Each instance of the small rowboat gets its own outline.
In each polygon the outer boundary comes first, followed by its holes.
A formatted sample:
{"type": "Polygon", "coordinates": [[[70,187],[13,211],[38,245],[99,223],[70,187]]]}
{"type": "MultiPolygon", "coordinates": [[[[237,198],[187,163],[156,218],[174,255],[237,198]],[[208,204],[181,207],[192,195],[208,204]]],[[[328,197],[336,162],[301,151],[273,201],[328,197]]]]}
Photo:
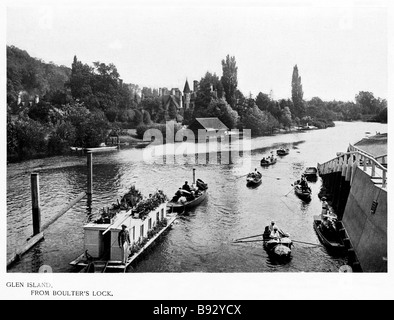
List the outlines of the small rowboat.
{"type": "Polygon", "coordinates": [[[311,190],[309,187],[305,188],[302,188],[299,184],[295,184],[297,185],[294,185],[294,190],[296,195],[300,198],[304,200],[310,200],[312,191],[311,190]]]}
{"type": "Polygon", "coordinates": [[[262,179],[262,174],[258,172],[259,173],[251,172],[253,173],[249,173],[246,179],[247,183],[247,185],[257,185],[261,183],[262,179]]]}
{"type": "Polygon", "coordinates": [[[317,168],[315,167],[307,167],[304,171],[303,175],[307,178],[313,178],[317,177],[317,168]]]}
{"type": "Polygon", "coordinates": [[[338,232],[339,231],[334,230],[330,232],[325,231],[322,227],[322,222],[320,218],[320,216],[314,216],[313,226],[316,233],[318,237],[321,242],[326,248],[327,250],[337,254],[345,252],[345,246],[338,232]]]}
{"type": "Polygon", "coordinates": [[[263,236],[263,241],[264,239],[263,245],[265,249],[268,253],[269,254],[273,255],[278,258],[289,258],[291,254],[291,247],[293,244],[289,234],[280,229],[278,229],[280,236],[280,238],[275,239],[270,237],[269,227],[267,226],[265,229],[263,236]]]}
{"type": "Polygon", "coordinates": [[[282,156],[289,154],[289,149],[287,148],[281,148],[277,150],[277,155],[282,156]]]}
{"type": "Polygon", "coordinates": [[[289,258],[291,254],[291,252],[292,240],[288,237],[282,237],[284,238],[275,239],[271,239],[267,241],[264,242],[264,246],[267,251],[269,254],[273,254],[277,257],[282,258],[289,258]]]}
{"type": "Polygon", "coordinates": [[[272,165],[276,163],[277,162],[277,158],[274,158],[268,157],[268,159],[262,159],[260,163],[262,167],[263,166],[264,167],[272,165]]]}

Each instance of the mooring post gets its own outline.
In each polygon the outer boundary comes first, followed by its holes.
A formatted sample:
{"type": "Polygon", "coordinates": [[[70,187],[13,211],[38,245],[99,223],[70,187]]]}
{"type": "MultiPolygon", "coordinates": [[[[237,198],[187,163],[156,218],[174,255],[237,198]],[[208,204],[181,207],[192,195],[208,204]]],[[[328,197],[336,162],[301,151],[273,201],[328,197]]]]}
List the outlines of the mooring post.
{"type": "Polygon", "coordinates": [[[32,173],[31,176],[31,189],[32,205],[32,209],[33,231],[33,237],[41,232],[41,218],[40,203],[39,182],[39,177],[38,173],[32,173]]]}
{"type": "Polygon", "coordinates": [[[90,152],[87,152],[87,168],[88,172],[87,177],[87,195],[88,201],[91,201],[92,197],[92,191],[93,179],[93,175],[92,156],[92,152],[88,151],[90,152]]]}
{"type": "Polygon", "coordinates": [[[193,184],[195,184],[195,170],[197,170],[193,168],[193,184]]]}

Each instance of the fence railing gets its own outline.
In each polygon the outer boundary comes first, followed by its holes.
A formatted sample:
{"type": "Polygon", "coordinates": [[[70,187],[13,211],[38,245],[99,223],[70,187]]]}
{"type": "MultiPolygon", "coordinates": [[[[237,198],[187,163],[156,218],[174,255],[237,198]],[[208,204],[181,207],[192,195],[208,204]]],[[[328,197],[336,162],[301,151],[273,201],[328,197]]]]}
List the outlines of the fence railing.
{"type": "Polygon", "coordinates": [[[346,181],[352,182],[355,171],[357,167],[362,167],[363,171],[368,171],[372,179],[382,179],[382,188],[386,188],[387,184],[387,168],[375,159],[376,158],[364,152],[357,150],[344,153],[338,155],[337,157],[322,164],[317,164],[318,170],[320,175],[336,172],[341,172],[341,175],[344,176],[346,181]]]}

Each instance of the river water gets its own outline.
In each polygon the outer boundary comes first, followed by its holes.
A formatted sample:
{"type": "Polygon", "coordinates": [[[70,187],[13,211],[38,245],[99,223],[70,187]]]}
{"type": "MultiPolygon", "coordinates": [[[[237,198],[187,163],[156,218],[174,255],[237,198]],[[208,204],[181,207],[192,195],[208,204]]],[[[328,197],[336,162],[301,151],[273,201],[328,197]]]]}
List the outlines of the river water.
{"type": "MultiPolygon", "coordinates": [[[[83,252],[83,225],[93,217],[97,216],[100,208],[110,205],[118,199],[134,184],[145,196],[161,188],[170,198],[186,179],[192,182],[192,169],[196,168],[196,177],[207,183],[209,187],[207,199],[200,205],[183,215],[128,272],[204,272],[208,273],[227,272],[337,272],[339,267],[346,263],[346,257],[333,257],[321,246],[313,228],[313,216],[320,213],[321,203],[317,195],[321,186],[321,178],[311,184],[312,200],[306,204],[293,193],[291,184],[298,178],[306,166],[315,166],[334,158],[339,151],[346,151],[349,143],[354,143],[365,137],[366,133],[387,132],[387,124],[354,122],[337,122],[334,128],[251,138],[251,152],[245,152],[232,159],[232,163],[216,163],[212,159],[207,163],[196,162],[195,152],[167,157],[164,164],[156,146],[139,149],[124,147],[120,150],[93,154],[93,198],[91,210],[87,205],[86,199],[82,200],[46,230],[45,239],[27,253],[7,272],[37,272],[41,265],[49,265],[54,272],[68,273],[77,271],[68,263],[83,252]],[[298,243],[293,247],[291,260],[283,264],[272,260],[259,242],[238,244],[232,243],[233,239],[262,233],[264,228],[272,219],[295,240],[317,244],[316,246],[298,243]],[[263,169],[258,162],[280,146],[290,147],[290,154],[279,158],[275,165],[263,169]],[[247,188],[245,174],[257,167],[263,175],[263,182],[256,188],[247,188]]],[[[30,176],[32,172],[39,172],[42,224],[80,193],[86,190],[86,156],[69,155],[7,164],[7,257],[32,234],[30,176]]]]}

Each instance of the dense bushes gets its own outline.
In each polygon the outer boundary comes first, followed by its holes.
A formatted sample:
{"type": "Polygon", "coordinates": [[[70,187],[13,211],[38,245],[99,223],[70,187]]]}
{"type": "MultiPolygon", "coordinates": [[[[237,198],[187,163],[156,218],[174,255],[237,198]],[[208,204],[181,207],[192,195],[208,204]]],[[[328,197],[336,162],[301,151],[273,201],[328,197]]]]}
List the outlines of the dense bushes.
{"type": "Polygon", "coordinates": [[[150,129],[156,129],[160,131],[164,140],[166,137],[167,130],[173,131],[174,137],[176,133],[177,132],[182,129],[182,125],[178,123],[172,122],[167,122],[167,124],[155,124],[147,125],[143,124],[137,127],[136,132],[137,136],[139,139],[143,139],[144,135],[145,132],[150,129]]]}

